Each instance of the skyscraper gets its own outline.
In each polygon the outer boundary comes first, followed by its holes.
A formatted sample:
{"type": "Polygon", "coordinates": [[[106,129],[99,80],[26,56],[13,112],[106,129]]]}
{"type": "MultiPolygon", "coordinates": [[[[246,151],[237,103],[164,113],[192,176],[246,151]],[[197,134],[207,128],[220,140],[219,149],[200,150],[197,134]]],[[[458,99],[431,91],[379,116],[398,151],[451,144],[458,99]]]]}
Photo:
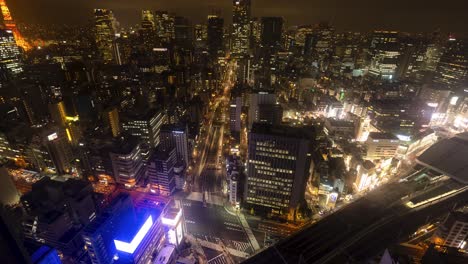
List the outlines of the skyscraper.
{"type": "Polygon", "coordinates": [[[49,104],[49,110],[51,117],[52,121],[57,125],[61,127],[65,127],[66,119],[66,113],[65,106],[63,101],[57,101],[49,104]]]}
{"type": "Polygon", "coordinates": [[[282,109],[280,105],[276,103],[276,98],[275,94],[263,92],[256,93],[250,94],[249,106],[248,125],[249,129],[253,127],[251,126],[255,123],[280,124],[282,117],[282,109]]]}
{"type": "Polygon", "coordinates": [[[389,80],[393,79],[395,76],[400,53],[398,46],[398,32],[392,31],[375,31],[372,38],[371,43],[370,49],[372,58],[369,73],[382,79],[389,80]]]}
{"type": "Polygon", "coordinates": [[[20,60],[20,52],[15,40],[13,33],[11,30],[0,29],[0,79],[8,79],[15,76],[23,71],[20,60]]]}
{"type": "Polygon", "coordinates": [[[160,133],[161,141],[161,147],[166,150],[175,147],[176,151],[177,158],[177,162],[184,165],[186,169],[189,163],[189,159],[190,155],[189,156],[188,135],[188,131],[187,126],[169,125],[163,125],[161,128],[161,135],[160,133]]]}
{"type": "Polygon", "coordinates": [[[175,16],[171,14],[166,11],[156,11],[155,14],[156,31],[157,35],[160,39],[161,40],[165,42],[169,42],[175,39],[175,16]]]}
{"type": "Polygon", "coordinates": [[[301,128],[297,128],[282,126],[275,126],[256,123],[253,127],[251,133],[249,134],[247,176],[247,189],[245,194],[247,206],[256,210],[269,214],[269,213],[286,216],[290,219],[294,217],[295,211],[304,197],[306,182],[309,176],[310,162],[311,162],[310,153],[311,137],[301,128]]]}
{"type": "Polygon", "coordinates": [[[142,14],[141,27],[143,30],[149,30],[151,31],[155,29],[155,21],[153,12],[149,10],[142,10],[142,14]]]}
{"type": "Polygon", "coordinates": [[[454,89],[465,86],[464,88],[468,87],[468,41],[461,39],[449,38],[449,39],[446,45],[445,50],[439,61],[437,68],[436,83],[440,84],[450,89],[454,89]]]}
{"type": "Polygon", "coordinates": [[[73,159],[71,147],[64,134],[62,129],[56,129],[58,130],[53,130],[46,134],[46,145],[51,158],[59,175],[70,173],[72,168],[72,163],[71,163],[73,159]]]}
{"type": "Polygon", "coordinates": [[[131,135],[140,137],[143,141],[153,148],[157,146],[160,142],[160,133],[162,124],[166,121],[166,117],[163,112],[155,109],[150,109],[144,114],[139,113],[127,115],[124,119],[122,126],[124,131],[131,135]]]}
{"type": "Polygon", "coordinates": [[[132,187],[145,177],[145,170],[141,146],[138,138],[131,136],[133,137],[127,137],[116,141],[110,153],[109,153],[112,165],[112,169],[115,179],[117,183],[125,185],[127,187],[132,187]]]}
{"type": "Polygon", "coordinates": [[[251,0],[233,0],[233,31],[232,38],[233,36],[231,52],[235,57],[239,58],[243,58],[247,56],[249,50],[250,30],[251,8],[251,0]]]}
{"type": "Polygon", "coordinates": [[[261,41],[263,47],[272,48],[279,48],[281,44],[283,25],[283,18],[281,17],[262,17],[261,20],[262,24],[261,41]]]}
{"type": "Polygon", "coordinates": [[[103,111],[103,115],[102,116],[104,124],[111,132],[113,137],[117,137],[120,133],[120,126],[119,113],[117,108],[115,107],[109,107],[103,111]]]}
{"type": "Polygon", "coordinates": [[[147,174],[150,184],[151,192],[166,196],[170,195],[175,191],[176,185],[174,171],[174,167],[177,161],[176,156],[177,158],[175,146],[167,149],[159,148],[152,155],[148,162],[147,170],[147,174]]]}
{"type": "Polygon", "coordinates": [[[207,35],[208,33],[208,50],[212,59],[215,59],[220,56],[223,56],[223,52],[224,48],[223,43],[223,35],[224,19],[219,17],[215,15],[209,15],[208,18],[207,35]]]}
{"type": "Polygon", "coordinates": [[[113,61],[114,56],[113,48],[116,31],[115,24],[116,26],[116,22],[114,17],[112,11],[105,9],[94,9],[95,20],[95,24],[96,34],[95,38],[97,47],[101,57],[104,62],[108,63],[113,61]]]}

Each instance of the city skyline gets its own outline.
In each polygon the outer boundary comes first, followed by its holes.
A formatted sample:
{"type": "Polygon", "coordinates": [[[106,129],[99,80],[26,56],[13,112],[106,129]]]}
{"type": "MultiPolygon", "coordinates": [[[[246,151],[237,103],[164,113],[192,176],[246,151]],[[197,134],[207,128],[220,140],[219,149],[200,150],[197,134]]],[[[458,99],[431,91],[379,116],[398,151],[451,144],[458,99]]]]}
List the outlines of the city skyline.
{"type": "MultiPolygon", "coordinates": [[[[425,31],[429,32],[438,30],[460,34],[466,34],[467,30],[464,26],[468,22],[463,11],[468,9],[468,5],[466,1],[453,0],[445,1],[442,7],[438,0],[408,2],[402,0],[398,0],[386,3],[376,3],[370,0],[362,0],[350,2],[338,0],[333,2],[321,0],[294,0],[277,2],[271,5],[271,1],[261,0],[252,1],[252,13],[253,17],[272,16],[284,16],[288,26],[317,23],[323,21],[328,21],[340,31],[368,31],[374,29],[389,29],[413,32],[418,31],[425,31]]],[[[81,24],[91,21],[93,8],[99,7],[112,9],[120,23],[125,27],[139,24],[140,13],[142,9],[166,10],[188,18],[194,23],[205,22],[208,14],[219,11],[227,23],[231,22],[232,13],[230,0],[209,0],[193,2],[184,0],[164,1],[137,0],[130,3],[122,0],[97,2],[93,1],[76,0],[71,3],[57,0],[42,0],[38,1],[24,0],[7,1],[17,20],[27,23],[50,23],[81,24]],[[74,10],[68,13],[67,10],[74,10]]]]}
{"type": "Polygon", "coordinates": [[[5,263],[160,264],[391,263],[468,263],[468,39],[464,12],[468,6],[460,0],[437,1],[305,0],[172,0],[0,0],[0,249],[5,263]]]}

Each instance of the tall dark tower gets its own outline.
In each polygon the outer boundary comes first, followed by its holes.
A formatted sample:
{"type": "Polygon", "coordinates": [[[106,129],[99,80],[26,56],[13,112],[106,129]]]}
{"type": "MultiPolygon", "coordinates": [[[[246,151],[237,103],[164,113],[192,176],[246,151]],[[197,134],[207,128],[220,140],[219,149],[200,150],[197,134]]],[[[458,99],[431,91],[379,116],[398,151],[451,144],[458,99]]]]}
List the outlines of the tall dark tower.
{"type": "Polygon", "coordinates": [[[219,56],[223,56],[223,35],[224,19],[219,17],[216,15],[212,15],[208,16],[208,25],[207,29],[208,41],[208,50],[210,54],[210,56],[214,59],[218,57],[219,56]]]}

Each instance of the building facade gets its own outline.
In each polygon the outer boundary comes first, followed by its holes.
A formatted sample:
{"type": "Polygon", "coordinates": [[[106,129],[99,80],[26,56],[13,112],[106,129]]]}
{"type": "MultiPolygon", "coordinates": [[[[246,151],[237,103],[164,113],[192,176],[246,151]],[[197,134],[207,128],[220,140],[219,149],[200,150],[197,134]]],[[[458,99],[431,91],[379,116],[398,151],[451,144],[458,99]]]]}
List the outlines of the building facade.
{"type": "Polygon", "coordinates": [[[311,142],[309,138],[302,129],[282,126],[274,126],[263,124],[254,124],[252,131],[249,135],[247,177],[246,203],[252,208],[259,209],[268,213],[283,215],[287,215],[288,218],[294,218],[295,211],[304,197],[306,182],[309,176],[311,158],[309,153],[311,142]]]}

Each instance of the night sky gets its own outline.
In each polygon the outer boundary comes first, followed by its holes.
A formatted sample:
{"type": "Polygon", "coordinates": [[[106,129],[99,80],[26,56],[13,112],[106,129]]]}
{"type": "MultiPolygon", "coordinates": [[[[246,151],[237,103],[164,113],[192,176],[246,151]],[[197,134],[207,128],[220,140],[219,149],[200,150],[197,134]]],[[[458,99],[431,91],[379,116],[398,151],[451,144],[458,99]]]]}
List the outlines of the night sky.
{"type": "MultiPolygon", "coordinates": [[[[253,16],[283,16],[289,25],[310,24],[322,21],[332,21],[334,26],[339,30],[348,30],[365,31],[377,28],[394,29],[406,31],[433,31],[437,29],[448,32],[468,33],[468,0],[252,0],[253,16]]],[[[86,23],[92,16],[92,8],[109,8],[113,10],[118,20],[124,26],[133,25],[139,22],[139,14],[141,9],[164,10],[175,12],[179,15],[188,17],[192,22],[197,23],[204,20],[211,10],[219,9],[224,17],[230,22],[232,0],[6,0],[16,20],[24,22],[43,23],[86,23]]]]}

